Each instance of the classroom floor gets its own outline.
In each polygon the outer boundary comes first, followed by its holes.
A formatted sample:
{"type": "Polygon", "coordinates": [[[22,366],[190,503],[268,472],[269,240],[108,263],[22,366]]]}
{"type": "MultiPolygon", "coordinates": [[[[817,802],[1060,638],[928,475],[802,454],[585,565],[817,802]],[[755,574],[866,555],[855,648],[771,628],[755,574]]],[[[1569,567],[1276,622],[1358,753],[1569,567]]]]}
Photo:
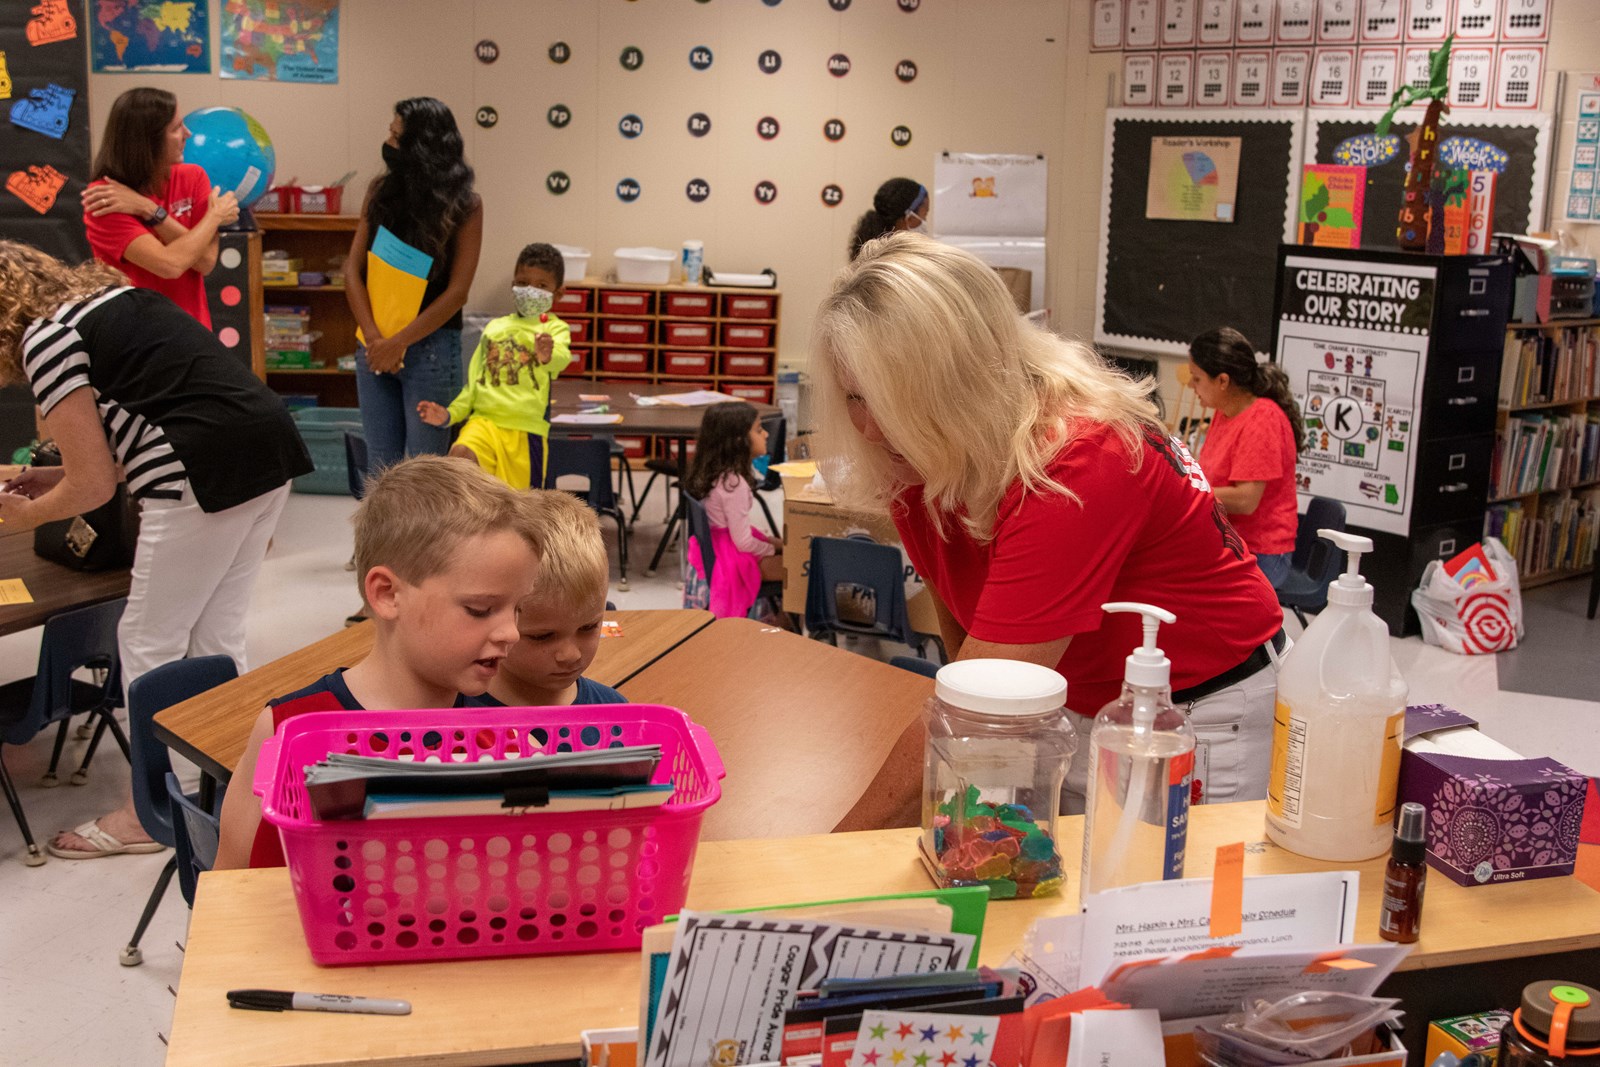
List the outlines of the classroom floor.
{"type": "MultiPolygon", "coordinates": [[[[181,970],[187,913],[175,883],[143,940],[144,965],[120,967],[117,954],[130,935],[166,857],[161,854],[75,862],[52,858],[39,869],[22,865],[20,839],[6,812],[0,817],[0,988],[0,1059],[14,1067],[121,1065],[151,1067],[163,1063],[173,995],[181,970]]],[[[1562,691],[1589,694],[1590,700],[1502,690],[1497,659],[1456,657],[1412,639],[1393,641],[1394,657],[1409,684],[1412,702],[1447,702],[1478,718],[1486,732],[1510,745],[1556,757],[1589,775],[1600,775],[1600,675],[1596,667],[1600,624],[1582,618],[1582,582],[1568,582],[1527,593],[1528,647],[1540,649],[1541,670],[1556,669],[1574,682],[1562,691]]],[[[259,581],[252,610],[249,653],[253,664],[265,663],[337,628],[357,604],[353,576],[343,568],[350,554],[348,519],[354,504],[345,498],[293,495],[259,581]]],[[[37,839],[115,807],[128,780],[113,747],[101,751],[88,785],[43,791],[36,782],[49,756],[49,740],[5,752],[37,839]]],[[[664,510],[659,491],[646,507],[633,542],[632,590],[610,594],[621,609],[678,607],[677,553],[669,554],[656,578],[643,577],[664,510]]],[[[33,674],[38,650],[38,631],[0,638],[0,683],[33,674]]],[[[855,649],[883,658],[907,650],[862,643],[855,649]]],[[[73,743],[64,759],[73,767],[82,743],[73,743]]]]}

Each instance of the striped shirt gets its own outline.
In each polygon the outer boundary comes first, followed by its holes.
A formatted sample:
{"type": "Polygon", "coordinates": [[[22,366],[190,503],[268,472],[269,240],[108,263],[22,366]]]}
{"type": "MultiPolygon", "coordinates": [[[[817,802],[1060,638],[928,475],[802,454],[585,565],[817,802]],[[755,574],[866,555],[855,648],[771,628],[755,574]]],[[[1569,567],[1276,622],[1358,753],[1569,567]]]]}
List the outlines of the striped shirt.
{"type": "MultiPolygon", "coordinates": [[[[46,417],[63,398],[82,388],[92,389],[88,348],[76,327],[90,312],[129,289],[124,287],[108,289],[88,299],[63,305],[49,318],[36,320],[22,337],[23,365],[39,407],[46,417]]],[[[95,392],[94,398],[112,450],[121,465],[131,493],[139,499],[180,499],[187,479],[185,468],[160,428],[116,401],[95,392]]]]}

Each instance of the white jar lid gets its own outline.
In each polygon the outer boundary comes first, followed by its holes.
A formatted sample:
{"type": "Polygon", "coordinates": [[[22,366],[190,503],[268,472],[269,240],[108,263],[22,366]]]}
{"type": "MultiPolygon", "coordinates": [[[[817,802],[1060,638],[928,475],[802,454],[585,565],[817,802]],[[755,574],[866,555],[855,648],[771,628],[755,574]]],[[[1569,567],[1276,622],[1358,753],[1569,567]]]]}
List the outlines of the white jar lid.
{"type": "Polygon", "coordinates": [[[1056,671],[1036,664],[1006,659],[972,659],[941,666],[936,677],[935,695],[941,700],[957,707],[990,714],[1011,715],[1027,715],[1056,710],[1064,706],[1068,682],[1056,671]]]}

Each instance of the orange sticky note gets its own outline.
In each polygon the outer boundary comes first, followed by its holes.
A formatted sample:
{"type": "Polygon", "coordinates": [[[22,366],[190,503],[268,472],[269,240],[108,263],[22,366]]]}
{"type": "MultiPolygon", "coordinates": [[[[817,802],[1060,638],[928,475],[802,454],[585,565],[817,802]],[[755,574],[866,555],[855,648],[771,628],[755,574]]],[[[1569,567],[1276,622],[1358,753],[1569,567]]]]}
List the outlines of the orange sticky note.
{"type": "Polygon", "coordinates": [[[1306,967],[1303,973],[1308,974],[1326,973],[1331,970],[1351,971],[1369,968],[1374,964],[1362,960],[1347,958],[1338,953],[1334,953],[1319,957],[1306,967]]]}
{"type": "Polygon", "coordinates": [[[1217,848],[1214,874],[1209,933],[1212,938],[1234,937],[1242,932],[1242,904],[1244,845],[1242,841],[1217,848]]]}

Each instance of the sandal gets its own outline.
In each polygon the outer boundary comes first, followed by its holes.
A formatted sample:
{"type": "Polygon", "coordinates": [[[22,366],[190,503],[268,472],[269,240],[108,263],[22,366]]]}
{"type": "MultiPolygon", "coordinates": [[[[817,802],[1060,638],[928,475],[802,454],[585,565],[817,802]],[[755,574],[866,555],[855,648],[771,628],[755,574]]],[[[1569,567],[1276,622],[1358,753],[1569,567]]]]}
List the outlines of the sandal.
{"type": "Polygon", "coordinates": [[[142,854],[162,851],[167,847],[155,841],[125,843],[112,836],[99,827],[97,820],[91,819],[70,831],[94,846],[92,850],[67,849],[56,845],[54,839],[46,845],[47,849],[52,855],[70,860],[99,858],[121,854],[142,854]]]}

